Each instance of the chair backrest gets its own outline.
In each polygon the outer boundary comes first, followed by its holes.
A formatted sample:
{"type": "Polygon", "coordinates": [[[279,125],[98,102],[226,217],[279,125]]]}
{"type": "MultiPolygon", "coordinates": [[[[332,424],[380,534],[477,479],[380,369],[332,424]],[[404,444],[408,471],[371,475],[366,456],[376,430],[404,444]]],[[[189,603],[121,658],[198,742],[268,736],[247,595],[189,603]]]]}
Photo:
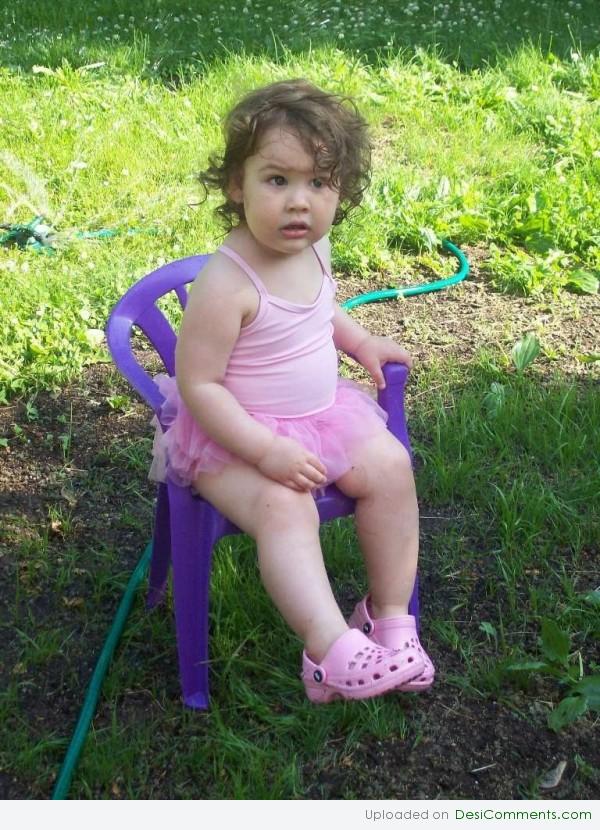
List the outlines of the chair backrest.
{"type": "Polygon", "coordinates": [[[165,265],[148,274],[130,288],[116,305],[109,318],[106,331],[108,345],[116,366],[158,415],[164,399],[153,379],[135,358],[132,346],[132,336],[134,326],[139,328],[153,345],[169,375],[174,375],[176,335],[164,314],[157,305],[157,301],[173,290],[177,296],[183,310],[187,302],[186,285],[194,280],[211,255],[197,255],[178,260],[165,265]]]}

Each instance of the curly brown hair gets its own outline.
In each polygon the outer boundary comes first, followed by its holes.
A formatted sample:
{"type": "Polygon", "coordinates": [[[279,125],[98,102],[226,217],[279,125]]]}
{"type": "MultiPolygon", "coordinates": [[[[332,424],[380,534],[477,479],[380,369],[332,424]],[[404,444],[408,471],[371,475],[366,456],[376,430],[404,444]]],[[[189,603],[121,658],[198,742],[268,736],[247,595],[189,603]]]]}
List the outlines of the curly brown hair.
{"type": "Polygon", "coordinates": [[[263,134],[274,126],[284,126],[296,135],[315,160],[315,168],[328,171],[334,188],[339,191],[339,202],[333,224],[341,222],[351,209],[359,205],[370,180],[371,158],[371,147],[366,124],[351,99],[325,92],[304,79],[293,79],[270,84],[248,93],[229,113],[224,122],[225,151],[221,157],[213,156],[209,158],[209,167],[197,176],[205,191],[205,199],[210,189],[219,189],[226,201],[215,209],[230,231],[245,219],[243,205],[233,202],[228,193],[230,185],[241,173],[245,160],[255,153],[263,134]]]}

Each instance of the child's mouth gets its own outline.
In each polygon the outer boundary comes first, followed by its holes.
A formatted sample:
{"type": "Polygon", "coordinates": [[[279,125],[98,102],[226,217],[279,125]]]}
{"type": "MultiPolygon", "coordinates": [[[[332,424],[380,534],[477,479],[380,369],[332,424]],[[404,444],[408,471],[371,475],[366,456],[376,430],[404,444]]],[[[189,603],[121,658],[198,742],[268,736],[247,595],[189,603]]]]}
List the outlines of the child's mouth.
{"type": "Polygon", "coordinates": [[[281,228],[282,235],[286,238],[300,238],[308,234],[309,228],[305,223],[291,223],[281,228]]]}

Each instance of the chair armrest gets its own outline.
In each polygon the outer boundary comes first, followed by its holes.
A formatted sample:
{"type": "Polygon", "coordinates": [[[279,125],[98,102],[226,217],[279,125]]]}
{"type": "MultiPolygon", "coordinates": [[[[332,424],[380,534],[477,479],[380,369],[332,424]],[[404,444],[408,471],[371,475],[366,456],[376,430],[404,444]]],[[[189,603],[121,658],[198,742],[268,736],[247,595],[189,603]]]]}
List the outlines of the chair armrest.
{"type": "Polygon", "coordinates": [[[383,372],[386,384],[385,388],[378,391],[378,403],[388,414],[388,429],[404,444],[412,459],[412,455],[405,417],[404,402],[405,387],[409,372],[408,368],[405,364],[397,363],[388,363],[383,366],[383,372]]]}

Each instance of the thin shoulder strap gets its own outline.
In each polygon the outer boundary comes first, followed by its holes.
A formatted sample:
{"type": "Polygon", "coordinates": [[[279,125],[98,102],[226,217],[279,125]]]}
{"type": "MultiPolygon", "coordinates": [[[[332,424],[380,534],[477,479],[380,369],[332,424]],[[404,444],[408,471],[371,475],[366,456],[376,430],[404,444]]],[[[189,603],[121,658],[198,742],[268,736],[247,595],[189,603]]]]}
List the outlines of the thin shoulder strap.
{"type": "Polygon", "coordinates": [[[222,245],[217,249],[225,254],[237,264],[247,275],[261,295],[267,295],[266,288],[256,273],[240,255],[228,246],[222,245]]]}
{"type": "Polygon", "coordinates": [[[337,291],[337,281],[333,277],[331,273],[327,271],[322,260],[317,251],[315,246],[313,244],[312,248],[317,259],[320,265],[325,279],[327,279],[333,287],[334,293],[337,291]]]}
{"type": "Polygon", "coordinates": [[[311,246],[316,257],[318,261],[324,275],[330,276],[325,268],[324,264],[316,249],[317,248],[313,245],[311,246]]]}

